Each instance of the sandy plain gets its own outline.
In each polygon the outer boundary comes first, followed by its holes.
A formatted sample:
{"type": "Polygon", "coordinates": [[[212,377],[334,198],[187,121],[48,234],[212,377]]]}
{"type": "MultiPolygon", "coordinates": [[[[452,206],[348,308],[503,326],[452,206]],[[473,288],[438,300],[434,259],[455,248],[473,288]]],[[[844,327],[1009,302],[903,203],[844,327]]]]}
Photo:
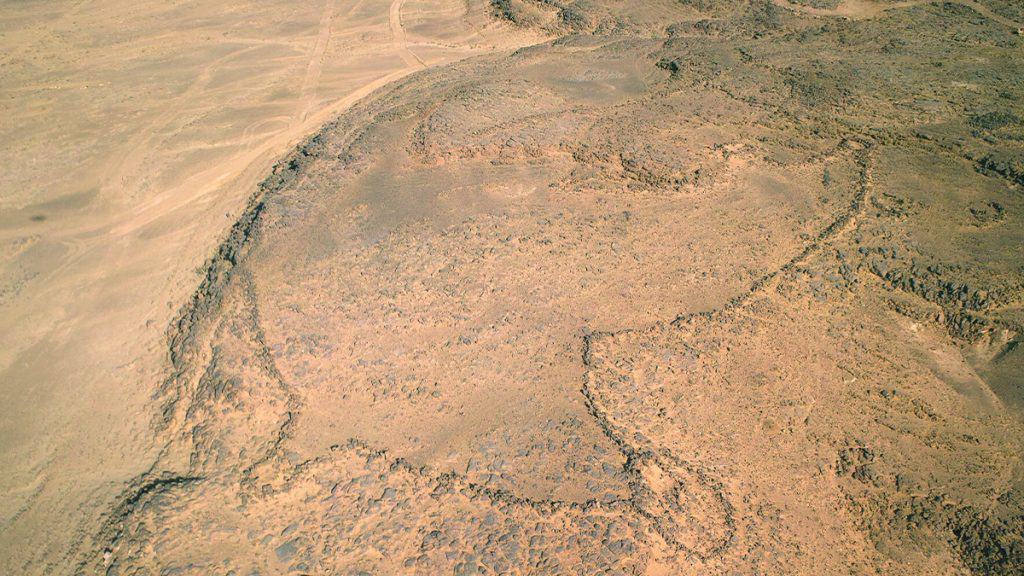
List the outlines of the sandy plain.
{"type": "Polygon", "coordinates": [[[1024,567],[1024,446],[1022,361],[1024,128],[1024,12],[1013,1],[727,0],[366,2],[310,4],[20,6],[4,7],[4,132],[2,393],[11,403],[2,424],[2,567],[13,573],[197,574],[594,574],[1016,574],[1024,567]]]}

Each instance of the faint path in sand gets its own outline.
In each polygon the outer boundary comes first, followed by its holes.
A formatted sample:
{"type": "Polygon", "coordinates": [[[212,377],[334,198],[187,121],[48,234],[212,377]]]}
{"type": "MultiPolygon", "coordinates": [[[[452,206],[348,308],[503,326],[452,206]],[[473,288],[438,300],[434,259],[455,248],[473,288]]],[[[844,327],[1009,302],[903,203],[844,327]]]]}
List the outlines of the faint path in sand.
{"type": "MultiPolygon", "coordinates": [[[[844,0],[835,8],[819,8],[797,4],[787,0],[772,0],[774,5],[801,13],[816,16],[837,17],[855,20],[868,19],[876,17],[890,11],[928,4],[938,4],[937,0],[907,0],[902,2],[890,3],[873,2],[869,0],[844,0]]],[[[1011,20],[993,12],[985,6],[973,0],[947,0],[948,2],[962,5],[970,8],[989,19],[1012,28],[1019,28],[1022,24],[1011,20]]]]}
{"type": "MultiPolygon", "coordinates": [[[[233,188],[253,189],[269,167],[269,161],[295,145],[305,136],[374,91],[415,71],[428,67],[427,63],[409,49],[401,14],[405,0],[392,0],[389,9],[389,27],[392,37],[392,45],[404,62],[404,67],[368,82],[332,103],[317,110],[315,93],[323,65],[334,19],[333,0],[327,0],[320,24],[319,33],[303,79],[301,91],[305,107],[291,127],[228,163],[216,166],[209,170],[195,173],[180,187],[186,192],[171,199],[159,198],[140,206],[131,218],[111,230],[112,234],[120,236],[132,233],[160,218],[169,209],[182,208],[228,183],[232,174],[243,176],[243,181],[233,188]],[[257,164],[260,169],[254,174],[246,178],[246,168],[257,164]]],[[[153,127],[142,132],[138,141],[132,142],[128,148],[128,159],[123,164],[131,168],[120,170],[123,175],[139,169],[146,147],[146,137],[158,131],[153,127]]],[[[213,71],[233,54],[209,65],[189,89],[189,95],[201,92],[213,71]]],[[[346,15],[356,12],[364,0],[357,0],[346,15]]],[[[160,121],[173,121],[173,111],[162,117],[160,121]]],[[[473,54],[455,50],[462,58],[473,54]]]]}
{"type": "MultiPolygon", "coordinates": [[[[315,105],[316,90],[320,77],[328,45],[330,40],[334,15],[334,0],[325,0],[323,14],[320,23],[318,36],[304,76],[301,88],[301,98],[304,103],[304,107],[301,114],[296,117],[299,123],[304,122],[315,105]]],[[[362,4],[362,0],[358,0],[350,10],[350,14],[362,4]]]]}
{"type": "Polygon", "coordinates": [[[392,36],[392,41],[405,63],[411,68],[419,67],[424,69],[427,65],[418,56],[409,49],[401,13],[405,0],[393,0],[389,9],[389,25],[392,36]]]}

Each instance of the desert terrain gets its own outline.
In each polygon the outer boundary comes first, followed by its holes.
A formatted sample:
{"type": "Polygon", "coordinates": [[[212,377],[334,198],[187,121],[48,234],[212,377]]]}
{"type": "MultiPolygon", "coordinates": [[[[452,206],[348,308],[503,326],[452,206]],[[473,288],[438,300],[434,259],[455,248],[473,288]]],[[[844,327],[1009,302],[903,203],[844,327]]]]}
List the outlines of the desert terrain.
{"type": "Polygon", "coordinates": [[[335,2],[25,2],[0,7],[3,172],[0,193],[0,572],[21,574],[1020,574],[1024,563],[1024,7],[1013,0],[898,1],[878,0],[351,0],[335,2]]]}

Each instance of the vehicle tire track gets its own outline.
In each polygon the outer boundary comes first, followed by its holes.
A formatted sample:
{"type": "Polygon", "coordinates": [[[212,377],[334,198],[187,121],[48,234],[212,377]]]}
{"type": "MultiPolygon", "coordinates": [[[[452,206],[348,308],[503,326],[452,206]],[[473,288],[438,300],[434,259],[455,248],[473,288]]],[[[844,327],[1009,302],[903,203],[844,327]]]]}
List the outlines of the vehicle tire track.
{"type": "MultiPolygon", "coordinates": [[[[304,104],[302,112],[296,119],[296,123],[305,122],[310,112],[315,106],[316,89],[319,83],[326,53],[331,38],[335,7],[334,0],[325,0],[319,27],[319,31],[304,75],[300,90],[300,97],[304,104]]],[[[356,5],[360,4],[361,0],[356,5]]]]}
{"type": "Polygon", "coordinates": [[[414,68],[427,68],[425,62],[409,49],[405,30],[402,23],[401,12],[405,0],[393,0],[389,9],[389,25],[392,36],[392,42],[400,56],[407,66],[414,68]]]}

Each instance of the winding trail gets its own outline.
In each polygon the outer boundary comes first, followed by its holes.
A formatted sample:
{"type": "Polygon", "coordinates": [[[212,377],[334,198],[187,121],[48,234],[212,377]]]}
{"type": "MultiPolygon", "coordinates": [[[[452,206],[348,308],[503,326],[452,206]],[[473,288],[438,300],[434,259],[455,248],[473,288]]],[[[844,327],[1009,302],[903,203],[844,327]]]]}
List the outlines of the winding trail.
{"type": "Polygon", "coordinates": [[[426,68],[427,66],[422,59],[409,49],[401,14],[405,0],[393,0],[389,9],[389,25],[392,36],[392,42],[401,57],[408,67],[417,68],[426,68]]]}

